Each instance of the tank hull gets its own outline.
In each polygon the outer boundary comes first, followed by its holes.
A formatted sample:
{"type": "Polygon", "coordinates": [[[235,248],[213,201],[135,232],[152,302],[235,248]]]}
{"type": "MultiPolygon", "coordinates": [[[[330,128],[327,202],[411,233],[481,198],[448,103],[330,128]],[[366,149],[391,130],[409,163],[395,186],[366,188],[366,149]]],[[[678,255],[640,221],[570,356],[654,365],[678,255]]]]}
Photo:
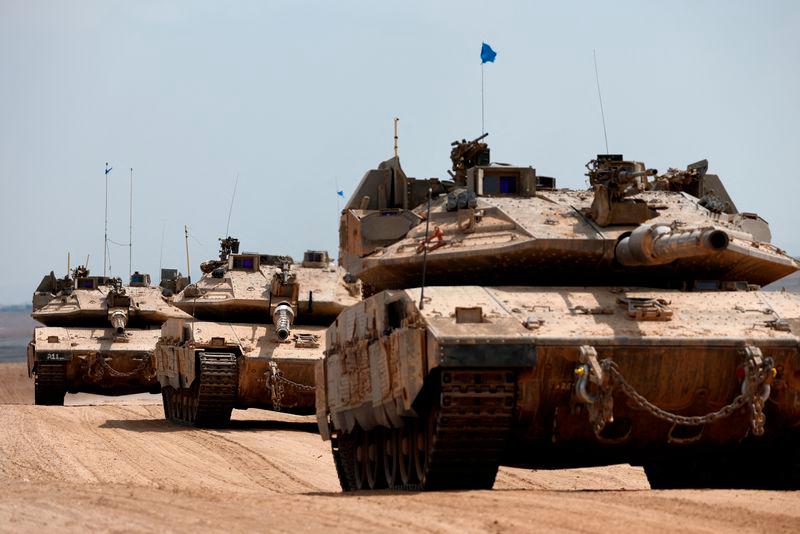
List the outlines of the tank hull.
{"type": "Polygon", "coordinates": [[[324,328],[317,326],[293,326],[290,340],[279,341],[271,325],[220,323],[197,321],[170,320],[164,324],[155,354],[158,381],[167,392],[165,396],[165,416],[172,421],[214,427],[227,425],[233,408],[242,409],[255,408],[275,410],[298,414],[310,414],[314,412],[314,365],[324,349],[324,328]],[[213,415],[204,419],[202,411],[195,406],[188,412],[178,413],[170,412],[170,404],[202,402],[204,386],[219,402],[213,415]]]}
{"type": "MultiPolygon", "coordinates": [[[[332,438],[343,489],[412,485],[421,489],[491,487],[498,465],[553,468],[626,462],[645,466],[650,476],[666,459],[688,454],[707,454],[707,466],[716,458],[744,465],[765,454],[732,458],[732,451],[775,451],[787,444],[797,444],[800,427],[800,297],[786,293],[742,292],[690,292],[621,288],[520,288],[430,287],[420,310],[418,290],[384,291],[345,311],[328,331],[326,356],[317,367],[317,417],[323,438],[332,438]],[[389,480],[366,476],[375,465],[358,463],[366,451],[393,449],[399,451],[415,449],[412,475],[389,480]],[[474,477],[464,475],[476,461],[483,464],[474,477]],[[594,369],[600,370],[593,383],[580,380],[594,369]],[[760,413],[766,418],[761,429],[753,422],[760,413]],[[745,371],[756,360],[761,371],[745,371]],[[758,375],[758,386],[743,386],[758,375]],[[699,421],[686,418],[711,415],[699,421]],[[744,403],[744,390],[752,393],[744,403]]],[[[403,455],[382,454],[383,463],[403,462],[403,455]]],[[[757,478],[744,476],[737,483],[751,483],[757,478]]],[[[788,482],[800,484],[800,470],[788,482]]],[[[690,486],[692,472],[680,482],[690,486]]]]}
{"type": "Polygon", "coordinates": [[[64,394],[80,392],[114,396],[136,393],[158,393],[160,388],[155,373],[153,354],[159,335],[159,329],[147,330],[128,329],[123,335],[115,335],[114,328],[89,328],[37,327],[28,349],[27,359],[29,375],[36,379],[36,390],[37,404],[63,404],[64,394]]]}

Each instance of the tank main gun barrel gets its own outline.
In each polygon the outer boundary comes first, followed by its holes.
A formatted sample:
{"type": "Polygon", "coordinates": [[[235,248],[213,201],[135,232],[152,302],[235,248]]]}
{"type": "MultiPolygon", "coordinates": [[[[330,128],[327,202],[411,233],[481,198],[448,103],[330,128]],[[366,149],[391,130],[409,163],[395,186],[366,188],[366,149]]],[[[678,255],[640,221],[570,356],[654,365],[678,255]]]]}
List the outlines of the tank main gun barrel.
{"type": "Polygon", "coordinates": [[[283,302],[276,306],[272,317],[275,328],[276,335],[281,342],[285,340],[290,336],[292,325],[294,318],[294,311],[289,303],[283,302]]]}
{"type": "Polygon", "coordinates": [[[116,334],[120,335],[124,333],[128,320],[128,311],[122,308],[116,308],[109,310],[108,316],[113,328],[115,329],[116,334]]]}
{"type": "Polygon", "coordinates": [[[689,230],[676,231],[665,225],[641,225],[631,235],[620,240],[615,249],[615,257],[618,263],[624,266],[631,266],[662,265],[681,258],[712,254],[726,249],[730,241],[730,237],[725,231],[713,228],[705,228],[689,230]]]}

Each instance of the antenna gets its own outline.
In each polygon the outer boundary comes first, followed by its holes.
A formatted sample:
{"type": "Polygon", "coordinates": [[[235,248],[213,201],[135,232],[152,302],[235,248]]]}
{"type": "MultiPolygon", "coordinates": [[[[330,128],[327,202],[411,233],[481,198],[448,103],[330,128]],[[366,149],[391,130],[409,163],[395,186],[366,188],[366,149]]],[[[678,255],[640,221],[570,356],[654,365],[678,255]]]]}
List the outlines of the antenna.
{"type": "Polygon", "coordinates": [[[68,277],[71,270],[70,252],[68,252],[67,261],[67,275],[68,277]]]}
{"type": "Polygon", "coordinates": [[[226,226],[225,237],[229,237],[229,228],[232,211],[233,206],[237,187],[238,185],[239,173],[237,172],[232,196],[229,209],[229,213],[226,226]]]}
{"type": "Polygon", "coordinates": [[[393,121],[394,123],[394,157],[398,157],[398,126],[399,118],[395,117],[393,121]]]}
{"type": "Polygon", "coordinates": [[[606,150],[606,154],[610,153],[609,152],[608,143],[606,127],[603,104],[600,86],[598,70],[597,61],[596,50],[593,48],[594,65],[596,80],[599,102],[600,106],[603,129],[606,150]]]}
{"type": "Polygon", "coordinates": [[[426,269],[428,246],[429,227],[431,206],[432,192],[432,188],[429,187],[428,194],[428,201],[425,231],[425,239],[423,242],[424,247],[423,251],[422,280],[420,294],[420,303],[419,307],[421,311],[424,306],[424,293],[426,274],[426,269]]]}
{"type": "Polygon", "coordinates": [[[104,230],[104,252],[103,275],[105,277],[107,273],[107,259],[108,237],[108,228],[107,230],[108,222],[108,177],[109,171],[108,162],[106,162],[105,167],[105,207],[104,230]]]}
{"type": "Polygon", "coordinates": [[[88,270],[90,256],[91,255],[87,254],[86,261],[84,267],[88,270]]]}
{"type": "Polygon", "coordinates": [[[189,237],[188,226],[186,225],[184,226],[185,232],[185,247],[186,253],[187,271],[187,275],[189,283],[191,283],[190,258],[189,260],[189,248],[188,241],[189,237]]]}
{"type": "Polygon", "coordinates": [[[160,274],[163,268],[163,246],[164,242],[165,226],[165,221],[166,220],[162,219],[162,227],[161,244],[160,248],[159,267],[159,274],[160,274]]]}
{"type": "Polygon", "coordinates": [[[133,201],[132,203],[133,195],[133,168],[130,168],[130,195],[129,218],[129,282],[132,274],[132,211],[133,201]]]}

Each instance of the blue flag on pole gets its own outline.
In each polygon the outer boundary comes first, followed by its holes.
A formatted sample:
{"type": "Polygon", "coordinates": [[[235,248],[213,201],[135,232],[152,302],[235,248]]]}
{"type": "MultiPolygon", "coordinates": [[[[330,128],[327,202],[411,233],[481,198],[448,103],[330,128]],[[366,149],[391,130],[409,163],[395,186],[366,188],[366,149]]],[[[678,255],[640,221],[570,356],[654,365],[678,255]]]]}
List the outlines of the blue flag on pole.
{"type": "Polygon", "coordinates": [[[337,195],[343,198],[344,198],[344,194],[343,190],[338,190],[337,193],[337,195]]]}
{"type": "Polygon", "coordinates": [[[494,62],[497,54],[491,47],[491,46],[484,42],[482,45],[480,55],[482,64],[489,62],[494,62]]]}
{"type": "Polygon", "coordinates": [[[111,171],[113,168],[114,167],[110,167],[106,166],[105,173],[105,175],[108,175],[111,171]]]}

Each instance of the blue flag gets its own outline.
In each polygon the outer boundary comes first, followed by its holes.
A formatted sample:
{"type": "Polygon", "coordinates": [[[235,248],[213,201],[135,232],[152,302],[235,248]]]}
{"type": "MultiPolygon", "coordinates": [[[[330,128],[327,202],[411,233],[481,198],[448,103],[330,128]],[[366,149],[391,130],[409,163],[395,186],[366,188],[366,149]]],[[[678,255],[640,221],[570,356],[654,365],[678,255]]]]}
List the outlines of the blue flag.
{"type": "Polygon", "coordinates": [[[344,198],[344,194],[343,190],[338,190],[337,193],[337,195],[343,198],[344,198]]]}
{"type": "Polygon", "coordinates": [[[111,171],[114,168],[112,167],[106,167],[105,171],[105,175],[108,175],[111,171]]]}
{"type": "Polygon", "coordinates": [[[481,51],[480,55],[482,64],[489,62],[494,62],[497,54],[491,47],[491,46],[484,42],[482,44],[481,51]]]}

